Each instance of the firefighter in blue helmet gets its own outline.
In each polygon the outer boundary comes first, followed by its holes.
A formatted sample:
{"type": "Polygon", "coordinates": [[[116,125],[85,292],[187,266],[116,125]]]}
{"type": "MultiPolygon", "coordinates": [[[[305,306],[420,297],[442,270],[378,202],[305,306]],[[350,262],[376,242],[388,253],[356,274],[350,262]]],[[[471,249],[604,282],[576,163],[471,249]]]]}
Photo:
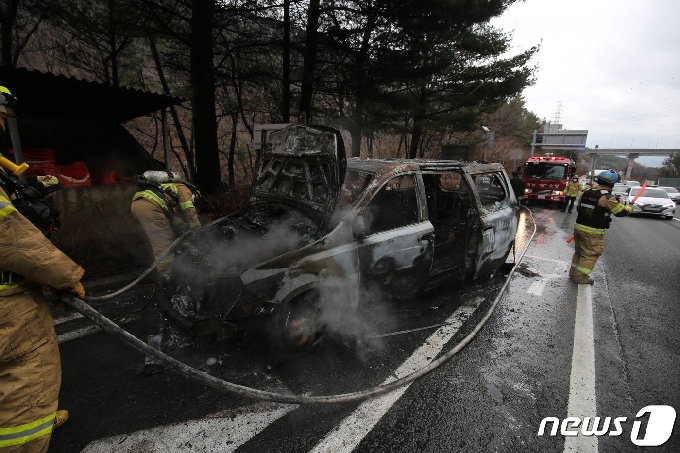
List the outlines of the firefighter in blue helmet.
{"type": "Polygon", "coordinates": [[[628,216],[632,211],[632,207],[621,204],[611,192],[615,183],[619,181],[619,175],[613,170],[605,170],[597,176],[597,185],[589,189],[583,193],[577,207],[578,215],[574,226],[575,250],[569,275],[570,279],[581,284],[593,284],[593,279],[589,277],[598,259],[603,254],[605,229],[609,228],[612,214],[618,217],[628,216]]]}

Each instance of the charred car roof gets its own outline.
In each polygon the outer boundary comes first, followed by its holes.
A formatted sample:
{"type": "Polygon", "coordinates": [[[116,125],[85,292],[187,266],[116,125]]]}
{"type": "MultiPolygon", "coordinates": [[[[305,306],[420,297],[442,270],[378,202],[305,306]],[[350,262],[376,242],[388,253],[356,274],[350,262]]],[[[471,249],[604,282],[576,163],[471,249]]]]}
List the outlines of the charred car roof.
{"type": "Polygon", "coordinates": [[[472,173],[480,171],[489,171],[503,169],[502,165],[498,163],[482,163],[474,161],[439,160],[429,159],[368,159],[352,158],[348,160],[348,168],[359,171],[364,171],[376,174],[393,173],[396,171],[413,171],[417,170],[426,171],[462,170],[468,173],[472,173]]]}

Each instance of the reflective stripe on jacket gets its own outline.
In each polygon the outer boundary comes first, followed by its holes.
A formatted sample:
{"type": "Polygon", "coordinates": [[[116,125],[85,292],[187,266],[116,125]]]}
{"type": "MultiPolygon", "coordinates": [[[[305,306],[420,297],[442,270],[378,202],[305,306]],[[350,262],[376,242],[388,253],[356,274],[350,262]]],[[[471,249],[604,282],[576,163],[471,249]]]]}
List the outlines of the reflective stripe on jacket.
{"type": "Polygon", "coordinates": [[[29,423],[10,428],[0,428],[0,448],[21,445],[50,433],[53,429],[56,419],[56,411],[48,416],[29,423]]]}
{"type": "Polygon", "coordinates": [[[173,183],[160,184],[164,192],[168,197],[169,195],[179,208],[179,213],[176,208],[169,206],[168,201],[160,196],[151,189],[137,192],[133,197],[132,201],[143,198],[155,204],[172,217],[172,224],[186,222],[191,230],[201,225],[193,203],[191,190],[183,184],[173,183]]]}
{"type": "Polygon", "coordinates": [[[9,199],[5,197],[0,195],[0,218],[2,218],[11,213],[16,211],[16,208],[14,207],[9,199]]]}
{"type": "Polygon", "coordinates": [[[564,195],[568,197],[575,197],[577,196],[579,192],[583,190],[583,185],[579,182],[571,182],[571,181],[567,183],[564,191],[564,195]]]}
{"type": "Polygon", "coordinates": [[[149,190],[140,191],[135,193],[132,200],[133,201],[137,199],[142,198],[146,199],[157,205],[165,211],[170,211],[167,205],[166,200],[159,197],[153,190],[147,189],[149,190]]]}
{"type": "Polygon", "coordinates": [[[26,284],[33,282],[33,280],[26,278],[22,280],[17,282],[15,282],[8,284],[0,284],[0,291],[8,290],[13,289],[26,284]]]}

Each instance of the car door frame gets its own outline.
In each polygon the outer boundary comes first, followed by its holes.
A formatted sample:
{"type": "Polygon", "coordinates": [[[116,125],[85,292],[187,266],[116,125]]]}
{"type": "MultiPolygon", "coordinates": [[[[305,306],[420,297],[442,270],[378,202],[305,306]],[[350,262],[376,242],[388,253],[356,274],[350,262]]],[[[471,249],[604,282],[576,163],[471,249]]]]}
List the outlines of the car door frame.
{"type": "Polygon", "coordinates": [[[390,281],[379,280],[393,276],[401,280],[398,285],[417,289],[427,282],[432,264],[434,248],[434,228],[427,216],[425,201],[425,192],[421,174],[417,169],[391,174],[383,180],[361,206],[357,218],[360,218],[379,192],[384,188],[387,183],[395,178],[410,175],[414,178],[416,200],[418,205],[418,219],[415,223],[383,231],[372,233],[364,237],[356,238],[360,280],[364,284],[378,283],[382,286],[386,286],[390,281]]]}
{"type": "Polygon", "coordinates": [[[517,213],[519,209],[518,205],[512,202],[511,189],[507,176],[502,169],[481,169],[474,171],[466,172],[466,177],[469,178],[469,183],[473,189],[480,226],[478,233],[477,250],[473,276],[473,280],[489,274],[505,261],[514,241],[517,230],[517,213]],[[507,205],[491,212],[485,213],[479,191],[475,182],[475,175],[492,174],[498,176],[503,186],[508,201],[507,205]]]}

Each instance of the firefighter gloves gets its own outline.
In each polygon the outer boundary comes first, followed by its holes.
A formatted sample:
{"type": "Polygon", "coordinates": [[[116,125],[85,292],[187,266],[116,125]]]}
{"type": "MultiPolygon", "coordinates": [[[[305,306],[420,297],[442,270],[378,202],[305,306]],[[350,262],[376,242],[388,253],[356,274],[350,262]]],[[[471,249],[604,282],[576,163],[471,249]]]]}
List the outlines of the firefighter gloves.
{"type": "Polygon", "coordinates": [[[78,282],[70,288],[69,287],[68,291],[76,296],[81,299],[84,299],[85,295],[85,289],[82,284],[81,282],[78,282]]]}

